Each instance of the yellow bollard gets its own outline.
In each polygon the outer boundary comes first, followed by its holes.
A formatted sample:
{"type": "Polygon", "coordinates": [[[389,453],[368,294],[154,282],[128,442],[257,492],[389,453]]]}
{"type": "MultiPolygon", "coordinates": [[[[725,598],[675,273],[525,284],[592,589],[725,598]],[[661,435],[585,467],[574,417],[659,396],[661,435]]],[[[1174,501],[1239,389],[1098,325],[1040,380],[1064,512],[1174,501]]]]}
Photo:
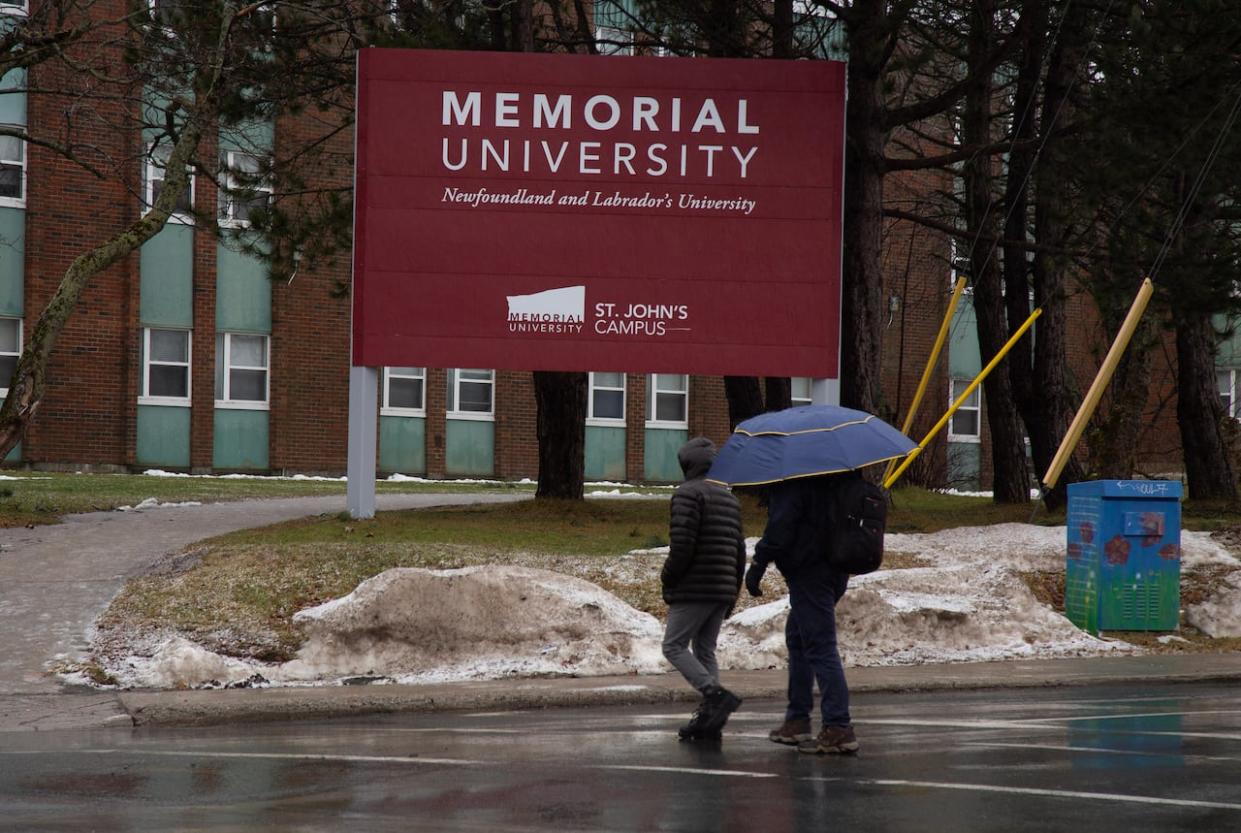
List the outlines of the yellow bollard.
{"type": "Polygon", "coordinates": [[[1043,490],[1053,488],[1095,409],[1120,360],[1153,293],[1153,285],[1150,278],[1145,278],[1135,299],[1104,361],[1065,436],[1042,481],[1043,490]]]}
{"type": "MultiPolygon", "coordinates": [[[[966,284],[966,277],[962,275],[958,278],[945,315],[919,384],[900,432],[907,436],[919,408],[943,345],[946,340],[954,313],[966,284]]],[[[897,464],[897,460],[891,460],[888,465],[884,475],[885,481],[897,464]]]]}
{"type": "Polygon", "coordinates": [[[1000,350],[951,406],[945,414],[928,433],[915,449],[908,454],[897,470],[883,481],[884,488],[889,489],[943,427],[970,395],[1012,348],[1042,313],[1041,307],[1034,310],[1030,316],[1010,338],[1000,350]]]}

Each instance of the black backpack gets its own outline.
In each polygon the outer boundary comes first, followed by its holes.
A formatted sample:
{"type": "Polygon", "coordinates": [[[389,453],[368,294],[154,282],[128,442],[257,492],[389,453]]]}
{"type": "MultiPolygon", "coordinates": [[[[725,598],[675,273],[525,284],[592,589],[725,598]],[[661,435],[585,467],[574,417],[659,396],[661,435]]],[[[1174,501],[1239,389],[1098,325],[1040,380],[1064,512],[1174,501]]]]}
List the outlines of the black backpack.
{"type": "Polygon", "coordinates": [[[869,573],[879,569],[883,558],[883,542],[886,524],[887,506],[886,496],[880,487],[857,474],[841,478],[834,486],[832,521],[827,558],[830,565],[836,570],[852,575],[869,573]]]}

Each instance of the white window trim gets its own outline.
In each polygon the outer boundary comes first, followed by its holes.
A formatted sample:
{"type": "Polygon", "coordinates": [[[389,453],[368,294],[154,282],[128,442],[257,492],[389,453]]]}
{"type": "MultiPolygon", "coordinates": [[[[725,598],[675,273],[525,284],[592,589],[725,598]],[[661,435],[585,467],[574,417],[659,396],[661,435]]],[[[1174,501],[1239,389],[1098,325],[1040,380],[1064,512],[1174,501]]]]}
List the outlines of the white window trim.
{"type": "MultiPolygon", "coordinates": [[[[17,323],[17,348],[18,352],[15,354],[4,354],[7,355],[14,355],[20,358],[23,347],[24,325],[23,319],[19,317],[9,316],[0,316],[0,318],[8,320],[15,320],[17,323]]],[[[9,390],[7,386],[10,380],[7,377],[0,379],[0,404],[7,398],[9,390]]]]}
{"type": "Polygon", "coordinates": [[[171,327],[143,327],[143,338],[142,394],[138,399],[138,404],[143,405],[173,406],[184,407],[190,406],[192,402],[192,331],[171,327]],[[187,393],[185,397],[151,396],[144,393],[150,389],[150,369],[153,364],[163,366],[183,366],[186,370],[187,393]],[[151,333],[155,330],[165,330],[187,333],[187,361],[183,363],[162,361],[153,362],[151,356],[151,333]]]}
{"type": "MultiPolygon", "coordinates": [[[[14,197],[0,196],[0,207],[26,208],[28,160],[28,147],[25,139],[20,139],[22,148],[20,161],[16,160],[2,160],[7,164],[19,165],[21,171],[20,182],[20,196],[14,197]]],[[[2,126],[15,131],[25,132],[23,125],[6,124],[2,126]]]]}
{"type": "MultiPolygon", "coordinates": [[[[166,167],[157,163],[153,157],[154,147],[148,146],[145,161],[145,178],[143,191],[144,215],[152,210],[154,202],[154,190],[155,172],[160,172],[161,183],[165,180],[163,173],[166,167]]],[[[169,217],[169,222],[187,225],[195,225],[195,219],[192,214],[174,210],[169,217]]],[[[192,210],[196,204],[195,177],[191,169],[189,173],[189,204],[192,210]]]]}
{"type": "Polygon", "coordinates": [[[586,426],[603,427],[625,427],[628,401],[627,394],[627,374],[621,373],[621,385],[619,389],[611,386],[597,386],[595,382],[595,372],[590,372],[588,378],[588,411],[586,421],[586,426]],[[614,391],[619,390],[622,397],[622,416],[618,418],[594,416],[594,394],[597,389],[602,390],[614,391]]]}
{"type": "Polygon", "coordinates": [[[266,411],[270,410],[271,358],[271,338],[269,334],[261,333],[230,332],[219,333],[224,339],[222,379],[224,398],[215,400],[215,407],[220,409],[241,410],[257,410],[266,411]],[[264,401],[245,400],[233,400],[229,399],[231,382],[230,373],[231,369],[248,370],[265,370],[264,401]],[[231,363],[231,339],[235,336],[260,337],[264,339],[265,367],[256,367],[241,365],[234,367],[231,363]]]}
{"type": "MultiPolygon", "coordinates": [[[[974,406],[970,406],[964,403],[957,411],[949,421],[947,438],[949,442],[981,444],[982,422],[981,386],[975,388],[971,395],[978,404],[974,406]],[[973,411],[977,414],[978,433],[973,434],[961,434],[953,432],[956,419],[956,414],[966,410],[973,411]]],[[[969,384],[972,380],[958,379],[950,379],[949,388],[949,405],[955,402],[957,397],[954,393],[953,382],[963,381],[969,384]]]]}
{"type": "Polygon", "coordinates": [[[383,416],[426,417],[427,374],[425,367],[419,369],[423,372],[419,375],[400,373],[392,373],[393,368],[383,367],[382,403],[380,413],[383,416]],[[420,379],[422,383],[422,405],[416,408],[400,407],[389,405],[389,382],[391,378],[406,379],[420,379]]]}
{"type": "MultiPolygon", "coordinates": [[[[241,151],[226,151],[225,168],[222,174],[224,188],[219,193],[218,197],[221,214],[219,218],[219,226],[226,228],[243,229],[251,227],[249,219],[239,219],[232,216],[234,203],[227,189],[234,189],[234,177],[236,169],[233,163],[236,156],[244,156],[254,159],[261,164],[261,160],[258,155],[241,151]]],[[[252,183],[248,187],[254,191],[266,194],[270,205],[274,190],[269,183],[262,183],[252,183]]]]}
{"type": "MultiPolygon", "coordinates": [[[[446,419],[452,420],[467,421],[495,422],[496,378],[494,370],[489,370],[490,376],[490,402],[489,411],[485,412],[453,410],[446,411],[446,419]]],[[[482,370],[481,368],[455,368],[447,370],[450,383],[454,385],[453,400],[454,405],[459,406],[461,399],[459,370],[465,369],[482,370]]],[[[481,384],[481,380],[467,380],[475,384],[481,384]]]]}
{"type": "Polygon", "coordinates": [[[655,429],[688,429],[689,401],[689,378],[687,374],[651,374],[648,378],[648,386],[649,394],[647,399],[645,427],[655,429]],[[686,419],[682,421],[662,421],[654,418],[656,402],[658,393],[676,394],[682,396],[685,400],[685,409],[686,419]],[[685,390],[662,390],[657,387],[658,379],[663,376],[682,376],[685,380],[685,390]]]}
{"type": "Polygon", "coordinates": [[[27,17],[29,12],[28,8],[29,4],[28,0],[22,0],[21,4],[13,4],[7,3],[0,5],[0,13],[16,16],[27,17]]]}

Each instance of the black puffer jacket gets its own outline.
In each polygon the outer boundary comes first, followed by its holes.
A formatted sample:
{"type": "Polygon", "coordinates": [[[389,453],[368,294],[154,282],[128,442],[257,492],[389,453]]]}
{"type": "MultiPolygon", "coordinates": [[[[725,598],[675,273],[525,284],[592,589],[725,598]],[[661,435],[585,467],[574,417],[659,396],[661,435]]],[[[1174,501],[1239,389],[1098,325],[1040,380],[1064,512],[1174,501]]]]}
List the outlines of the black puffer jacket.
{"type": "Polygon", "coordinates": [[[661,573],[664,600],[668,603],[693,601],[731,603],[736,600],[744,572],[746,557],[739,502],[735,496],[722,486],[706,481],[705,476],[715,455],[714,445],[708,439],[699,437],[689,441],[678,451],[678,459],[686,479],[673,494],[670,513],[670,551],[661,573]]]}

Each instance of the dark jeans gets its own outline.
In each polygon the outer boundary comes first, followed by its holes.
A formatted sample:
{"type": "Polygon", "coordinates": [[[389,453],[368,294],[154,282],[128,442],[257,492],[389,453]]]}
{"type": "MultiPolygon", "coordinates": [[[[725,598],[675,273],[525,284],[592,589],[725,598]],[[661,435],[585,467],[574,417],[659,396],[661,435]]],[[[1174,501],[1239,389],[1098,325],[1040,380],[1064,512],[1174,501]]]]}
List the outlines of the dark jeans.
{"type": "Polygon", "coordinates": [[[790,595],[790,611],[786,624],[786,642],[789,658],[788,699],[786,720],[809,719],[813,706],[813,689],[817,680],[821,698],[822,726],[844,726],[850,724],[849,693],[837,645],[835,605],[846,589],[848,577],[817,562],[807,564],[797,571],[785,576],[790,595]]]}

